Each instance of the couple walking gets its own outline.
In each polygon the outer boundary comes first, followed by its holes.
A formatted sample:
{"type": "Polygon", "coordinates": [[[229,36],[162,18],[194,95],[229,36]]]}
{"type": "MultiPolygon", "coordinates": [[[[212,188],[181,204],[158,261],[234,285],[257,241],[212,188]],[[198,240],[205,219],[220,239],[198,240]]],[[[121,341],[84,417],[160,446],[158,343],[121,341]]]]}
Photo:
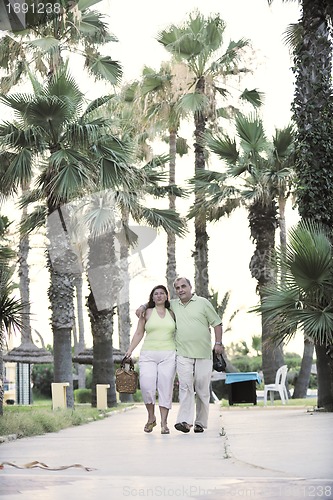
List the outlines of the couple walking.
{"type": "Polygon", "coordinates": [[[148,413],[148,420],[144,428],[144,432],[151,432],[156,425],[155,406],[156,388],[158,392],[158,400],[161,418],[161,434],[169,434],[167,419],[172,403],[173,386],[176,369],[179,382],[179,399],[180,405],[175,428],[187,434],[194,425],[194,432],[201,433],[207,427],[210,396],[210,384],[212,369],[212,354],[210,326],[214,328],[215,338],[214,350],[217,354],[221,354],[223,350],[222,339],[222,321],[208,300],[193,293],[190,281],[186,278],[180,277],[173,282],[177,298],[169,301],[167,288],[162,285],[155,286],[150,294],[148,303],[141,306],[137,309],[136,313],[139,318],[137,328],[125,356],[129,358],[146,333],[139,360],[140,372],[140,385],[144,402],[148,413]]]}

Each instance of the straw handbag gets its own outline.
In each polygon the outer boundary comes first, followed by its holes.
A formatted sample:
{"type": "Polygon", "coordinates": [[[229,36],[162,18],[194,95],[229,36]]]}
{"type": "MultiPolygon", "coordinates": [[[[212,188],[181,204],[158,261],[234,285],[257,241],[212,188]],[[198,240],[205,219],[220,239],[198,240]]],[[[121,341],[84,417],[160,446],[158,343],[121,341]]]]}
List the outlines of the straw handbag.
{"type": "Polygon", "coordinates": [[[119,393],[134,394],[138,387],[138,373],[134,369],[134,364],[131,358],[123,358],[120,368],[117,369],[115,373],[116,383],[116,389],[119,393]]]}

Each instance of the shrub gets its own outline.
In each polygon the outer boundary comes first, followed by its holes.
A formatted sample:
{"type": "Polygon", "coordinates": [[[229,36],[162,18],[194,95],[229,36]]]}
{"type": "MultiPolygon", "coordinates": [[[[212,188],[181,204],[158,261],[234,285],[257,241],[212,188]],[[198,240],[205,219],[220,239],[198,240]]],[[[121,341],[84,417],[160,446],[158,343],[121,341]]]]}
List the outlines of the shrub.
{"type": "Polygon", "coordinates": [[[141,402],[143,401],[142,394],[140,389],[138,389],[133,395],[133,401],[136,402],[141,402]]]}
{"type": "Polygon", "coordinates": [[[231,364],[241,372],[257,372],[261,371],[262,367],[262,356],[236,356],[231,359],[231,364]]]}
{"type": "Polygon", "coordinates": [[[91,405],[92,391],[91,389],[77,389],[75,390],[74,391],[74,396],[75,402],[80,403],[90,403],[91,405]]]}
{"type": "Polygon", "coordinates": [[[285,360],[285,364],[287,364],[289,370],[294,369],[296,369],[296,371],[299,371],[301,365],[302,359],[302,357],[296,353],[294,353],[286,352],[284,355],[285,360]]]}
{"type": "Polygon", "coordinates": [[[92,382],[93,374],[92,365],[91,367],[90,365],[86,367],[86,380],[85,387],[88,389],[92,389],[92,382]]]}
{"type": "Polygon", "coordinates": [[[53,364],[35,364],[33,367],[31,376],[33,385],[36,390],[42,395],[47,397],[51,397],[51,385],[54,379],[54,375],[53,364]]]}

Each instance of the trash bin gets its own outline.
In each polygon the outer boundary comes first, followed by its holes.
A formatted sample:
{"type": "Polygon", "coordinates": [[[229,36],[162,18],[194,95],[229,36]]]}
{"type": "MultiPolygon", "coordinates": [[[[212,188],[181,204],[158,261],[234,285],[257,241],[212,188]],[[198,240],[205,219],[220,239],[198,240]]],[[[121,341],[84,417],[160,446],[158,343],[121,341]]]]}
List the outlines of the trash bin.
{"type": "Polygon", "coordinates": [[[226,379],[225,384],[228,385],[229,393],[229,404],[231,405],[239,403],[251,403],[255,405],[257,404],[256,386],[257,381],[259,384],[261,381],[259,374],[256,372],[245,372],[241,373],[226,373],[226,379]]]}

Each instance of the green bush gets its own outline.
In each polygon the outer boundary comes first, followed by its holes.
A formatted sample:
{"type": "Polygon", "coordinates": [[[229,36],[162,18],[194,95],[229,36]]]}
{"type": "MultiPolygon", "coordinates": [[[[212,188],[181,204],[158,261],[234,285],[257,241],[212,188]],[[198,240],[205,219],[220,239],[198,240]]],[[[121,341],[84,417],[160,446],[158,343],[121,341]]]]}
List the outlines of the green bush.
{"type": "Polygon", "coordinates": [[[236,368],[241,372],[258,372],[262,370],[262,356],[250,356],[247,355],[243,356],[238,356],[232,357],[230,361],[231,361],[232,365],[236,368]]]}
{"type": "Polygon", "coordinates": [[[143,401],[142,394],[140,389],[138,389],[133,395],[133,401],[136,402],[141,402],[143,401]]]}
{"type": "Polygon", "coordinates": [[[294,353],[286,352],[284,355],[285,364],[287,364],[289,370],[294,369],[299,372],[302,360],[302,357],[296,353],[294,353]]]}
{"type": "Polygon", "coordinates": [[[91,405],[92,395],[92,390],[90,389],[77,389],[75,390],[74,391],[74,398],[76,403],[90,403],[91,405]]]}
{"type": "Polygon", "coordinates": [[[54,379],[54,375],[53,364],[34,364],[31,377],[34,389],[35,389],[42,395],[47,397],[51,397],[51,385],[54,379]]]}
{"type": "Polygon", "coordinates": [[[92,382],[93,374],[92,365],[91,367],[90,365],[86,367],[86,380],[85,387],[88,389],[92,389],[92,382]]]}

